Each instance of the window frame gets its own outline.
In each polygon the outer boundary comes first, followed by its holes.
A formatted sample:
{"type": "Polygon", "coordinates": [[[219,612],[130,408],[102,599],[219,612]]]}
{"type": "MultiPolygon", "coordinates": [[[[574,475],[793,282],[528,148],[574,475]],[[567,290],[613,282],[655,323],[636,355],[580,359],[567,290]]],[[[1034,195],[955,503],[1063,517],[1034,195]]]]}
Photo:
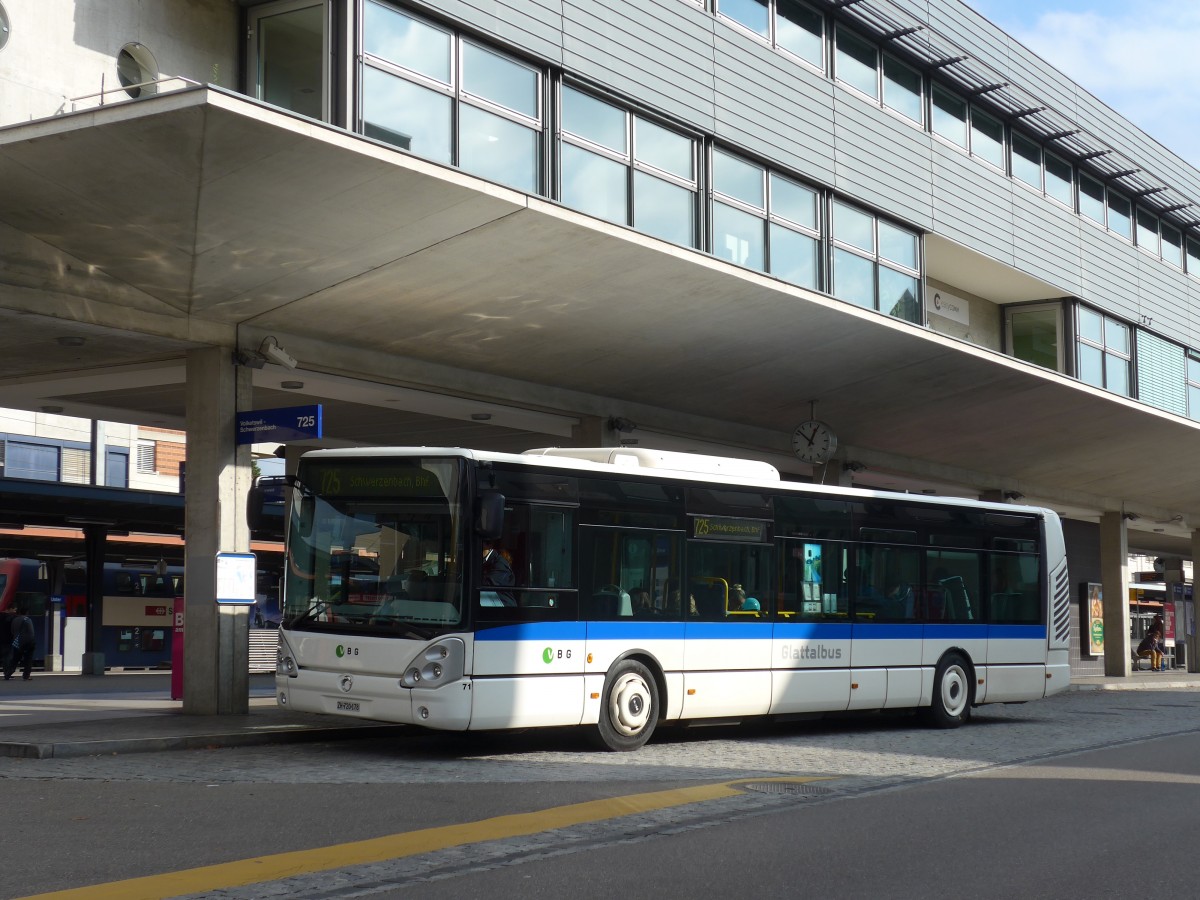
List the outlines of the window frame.
{"type": "Polygon", "coordinates": [[[1074,316],[1075,334],[1075,378],[1084,383],[1118,395],[1136,399],[1136,374],[1135,367],[1136,345],[1136,330],[1133,325],[1085,304],[1076,303],[1074,316]],[[1098,385],[1081,378],[1080,348],[1085,346],[1100,352],[1102,384],[1098,385]],[[1101,338],[1099,342],[1083,335],[1079,320],[1084,310],[1100,318],[1101,338]],[[1114,359],[1123,362],[1126,391],[1119,391],[1111,386],[1112,380],[1109,373],[1110,364],[1114,359]],[[1127,349],[1123,350],[1108,343],[1109,323],[1122,329],[1126,336],[1127,349]]]}
{"type": "MultiPolygon", "coordinates": [[[[618,224],[635,229],[637,173],[643,174],[689,191],[692,197],[691,243],[683,245],[697,250],[702,248],[701,181],[703,138],[637,110],[602,97],[581,84],[568,80],[561,80],[555,92],[557,116],[555,140],[555,161],[553,177],[553,198],[573,209],[563,198],[563,145],[570,146],[609,160],[625,167],[625,217],[618,224]],[[624,148],[619,150],[598,143],[565,127],[562,113],[563,91],[574,91],[621,114],[624,119],[624,148]],[[637,128],[639,121],[666,131],[691,142],[691,164],[692,176],[690,180],[655,165],[638,157],[638,135],[637,128]]],[[[711,161],[706,170],[711,173],[711,161]]],[[[639,231],[654,237],[651,232],[639,231]]]]}

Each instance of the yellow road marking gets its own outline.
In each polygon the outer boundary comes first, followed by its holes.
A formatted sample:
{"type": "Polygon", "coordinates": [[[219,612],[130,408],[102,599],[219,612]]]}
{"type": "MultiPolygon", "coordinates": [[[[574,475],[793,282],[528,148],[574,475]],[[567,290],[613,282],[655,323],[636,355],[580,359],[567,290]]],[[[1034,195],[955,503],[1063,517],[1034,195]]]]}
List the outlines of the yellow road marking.
{"type": "Polygon", "coordinates": [[[242,886],[335,869],[385,861],[479,842],[530,835],[549,830],[733,796],[741,792],[739,785],[768,782],[805,783],[824,779],[816,777],[749,779],[584,802],[528,813],[500,816],[469,823],[432,828],[318,848],[295,851],[31,896],[20,900],[154,900],[242,886]]]}

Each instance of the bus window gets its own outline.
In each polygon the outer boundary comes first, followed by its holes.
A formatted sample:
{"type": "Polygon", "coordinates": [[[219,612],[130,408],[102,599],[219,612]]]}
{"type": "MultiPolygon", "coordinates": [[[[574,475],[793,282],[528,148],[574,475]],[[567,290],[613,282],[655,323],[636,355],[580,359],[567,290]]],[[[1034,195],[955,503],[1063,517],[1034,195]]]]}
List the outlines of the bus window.
{"type": "Polygon", "coordinates": [[[925,562],[926,577],[917,599],[924,609],[924,617],[931,622],[962,622],[977,621],[981,619],[980,584],[983,557],[980,553],[961,550],[938,549],[926,551],[925,562]]]}
{"type": "Polygon", "coordinates": [[[914,585],[920,584],[920,551],[911,547],[863,544],[857,548],[857,567],[855,589],[854,614],[858,621],[894,622],[917,621],[919,616],[914,585]]]}
{"type": "Polygon", "coordinates": [[[688,615],[703,621],[755,621],[769,613],[773,591],[771,582],[774,574],[772,546],[752,545],[730,542],[691,541],[688,545],[688,615]]]}
{"type": "Polygon", "coordinates": [[[1004,624],[1038,624],[1041,620],[1041,593],[1039,589],[1039,558],[1036,554],[992,553],[991,558],[991,580],[988,616],[990,622],[1004,624]]]}
{"type": "Polygon", "coordinates": [[[593,620],[611,620],[652,617],[678,619],[680,614],[679,579],[679,561],[681,537],[678,533],[643,530],[585,527],[580,529],[580,569],[583,618],[593,620]]]}
{"type": "Polygon", "coordinates": [[[780,574],[781,588],[778,611],[779,617],[814,621],[847,619],[848,614],[848,598],[843,577],[848,559],[848,550],[840,543],[790,540],[781,540],[780,545],[780,574]]]}

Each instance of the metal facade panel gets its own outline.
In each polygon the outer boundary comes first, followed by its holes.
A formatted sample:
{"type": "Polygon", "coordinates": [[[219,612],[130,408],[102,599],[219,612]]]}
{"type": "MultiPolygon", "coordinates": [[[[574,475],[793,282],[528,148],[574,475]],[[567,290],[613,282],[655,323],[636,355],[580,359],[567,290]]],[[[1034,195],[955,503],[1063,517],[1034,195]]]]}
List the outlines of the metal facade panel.
{"type": "Polygon", "coordinates": [[[714,129],[714,18],[683,2],[662,3],[651,0],[634,0],[620,5],[618,16],[612,4],[593,0],[577,0],[563,4],[563,63],[568,71],[595,80],[632,99],[708,132],[714,129]]]}
{"type": "Polygon", "coordinates": [[[1082,287],[1079,228],[1078,216],[1033,190],[1014,183],[1012,194],[1013,223],[1015,230],[1014,261],[1018,268],[1062,288],[1064,294],[1078,294],[1082,287]]]}
{"type": "Polygon", "coordinates": [[[777,162],[796,173],[829,185],[834,181],[833,85],[828,79],[748,38],[726,39],[727,26],[717,36],[717,60],[715,72],[716,135],[777,162]]]}
{"type": "Polygon", "coordinates": [[[837,87],[835,97],[835,135],[836,189],[922,228],[931,228],[933,220],[932,171],[929,135],[891,114],[837,87]]]}
{"type": "Polygon", "coordinates": [[[1189,313],[1189,279],[1183,272],[1165,264],[1161,260],[1146,253],[1138,252],[1139,271],[1138,286],[1141,314],[1151,319],[1149,326],[1159,333],[1175,336],[1177,340],[1185,340],[1182,336],[1186,331],[1189,313]]]}
{"type": "Polygon", "coordinates": [[[1012,266],[1014,235],[1011,208],[1012,185],[1007,177],[940,141],[932,141],[933,172],[934,232],[1012,266]]]}
{"type": "Polygon", "coordinates": [[[1137,279],[1138,273],[1137,250],[1133,245],[1097,228],[1083,227],[1080,231],[1081,243],[1082,297],[1102,310],[1130,321],[1136,321],[1138,313],[1137,279]]]}
{"type": "Polygon", "coordinates": [[[558,0],[492,0],[488,2],[465,2],[461,0],[438,0],[434,2],[422,2],[418,0],[418,5],[427,7],[441,17],[449,17],[477,31],[481,34],[531,54],[547,62],[562,65],[562,1],[558,0]]]}

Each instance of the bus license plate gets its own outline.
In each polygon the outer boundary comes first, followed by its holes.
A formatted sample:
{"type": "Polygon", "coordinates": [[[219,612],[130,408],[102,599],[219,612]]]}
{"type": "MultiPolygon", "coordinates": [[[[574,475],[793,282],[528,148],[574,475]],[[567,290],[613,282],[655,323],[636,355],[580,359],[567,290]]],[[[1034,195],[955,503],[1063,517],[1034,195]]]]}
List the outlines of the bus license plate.
{"type": "Polygon", "coordinates": [[[356,701],[352,701],[338,700],[335,708],[339,711],[360,712],[360,703],[356,701]]]}

